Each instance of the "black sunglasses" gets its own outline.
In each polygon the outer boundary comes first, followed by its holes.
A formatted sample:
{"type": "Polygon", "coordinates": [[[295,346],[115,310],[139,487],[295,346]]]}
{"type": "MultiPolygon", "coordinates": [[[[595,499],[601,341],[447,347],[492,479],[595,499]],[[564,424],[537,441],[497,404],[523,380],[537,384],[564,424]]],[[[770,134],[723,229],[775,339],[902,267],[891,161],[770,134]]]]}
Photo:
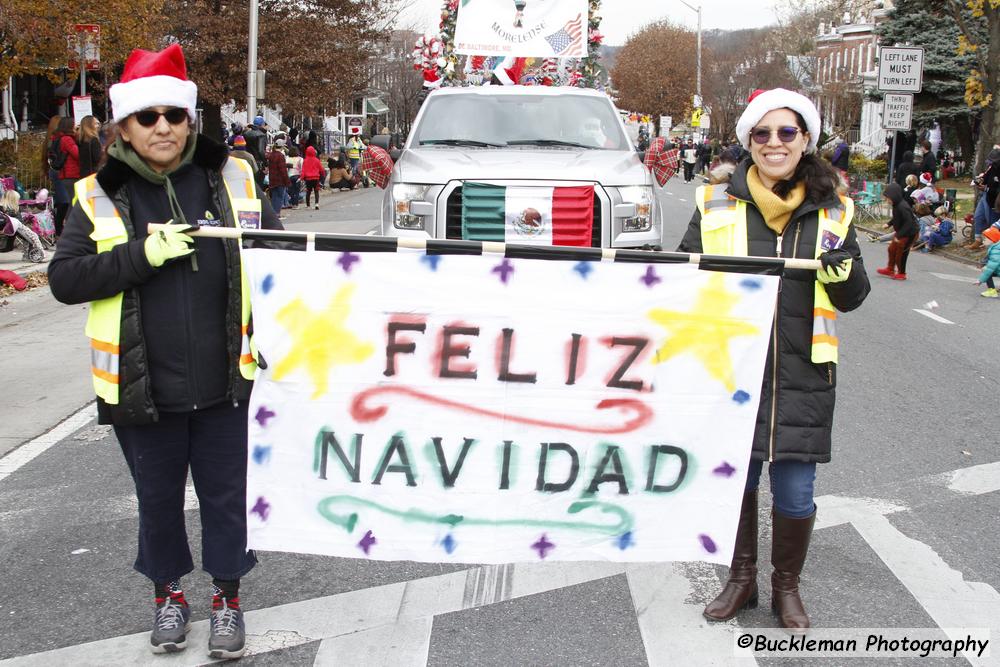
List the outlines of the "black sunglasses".
{"type": "MultiPolygon", "coordinates": [[[[775,131],[779,140],[783,143],[789,143],[793,141],[801,130],[797,127],[793,126],[785,126],[779,128],[775,131]]],[[[772,129],[759,127],[751,130],[750,136],[755,143],[762,145],[768,143],[772,135],[772,129]]]]}
{"type": "Polygon", "coordinates": [[[164,112],[160,112],[150,109],[139,111],[134,114],[136,120],[142,127],[151,127],[158,123],[160,117],[163,116],[169,124],[174,125],[180,124],[188,120],[188,114],[186,109],[174,107],[164,112]]]}

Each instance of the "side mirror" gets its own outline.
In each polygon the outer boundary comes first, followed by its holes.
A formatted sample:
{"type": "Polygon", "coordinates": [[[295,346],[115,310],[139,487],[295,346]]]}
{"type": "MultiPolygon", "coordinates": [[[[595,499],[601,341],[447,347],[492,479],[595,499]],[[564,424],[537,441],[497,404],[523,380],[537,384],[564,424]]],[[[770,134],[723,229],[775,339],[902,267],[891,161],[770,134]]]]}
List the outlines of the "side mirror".
{"type": "Polygon", "coordinates": [[[640,161],[644,163],[645,165],[646,155],[646,151],[641,150],[637,149],[637,153],[640,161]]]}
{"type": "Polygon", "coordinates": [[[389,150],[389,154],[394,163],[397,162],[402,154],[402,150],[393,148],[395,149],[389,150]]]}

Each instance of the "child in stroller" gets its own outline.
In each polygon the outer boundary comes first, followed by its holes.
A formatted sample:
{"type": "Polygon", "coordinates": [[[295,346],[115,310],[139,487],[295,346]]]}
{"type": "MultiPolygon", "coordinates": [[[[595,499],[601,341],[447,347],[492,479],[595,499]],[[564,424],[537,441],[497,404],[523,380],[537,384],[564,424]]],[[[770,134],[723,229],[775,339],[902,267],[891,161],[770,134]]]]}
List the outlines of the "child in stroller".
{"type": "Polygon", "coordinates": [[[15,190],[8,190],[0,200],[0,252],[8,252],[18,245],[23,250],[23,260],[38,263],[45,262],[45,254],[43,246],[37,234],[19,220],[19,193],[15,190]]]}

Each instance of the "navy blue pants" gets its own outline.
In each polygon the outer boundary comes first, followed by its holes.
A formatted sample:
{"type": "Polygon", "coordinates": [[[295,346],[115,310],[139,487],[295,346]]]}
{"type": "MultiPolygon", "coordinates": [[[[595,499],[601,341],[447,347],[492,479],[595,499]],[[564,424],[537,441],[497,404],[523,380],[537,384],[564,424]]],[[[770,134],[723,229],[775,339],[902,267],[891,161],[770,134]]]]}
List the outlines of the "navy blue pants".
{"type": "MultiPolygon", "coordinates": [[[[804,518],[810,516],[815,510],[813,499],[816,464],[796,461],[778,461],[769,464],[768,469],[774,508],[784,516],[795,518],[804,518]]],[[[752,491],[758,489],[763,463],[759,460],[750,460],[745,491],[752,491]]]]}
{"type": "Polygon", "coordinates": [[[156,583],[167,583],[194,570],[185,524],[184,505],[185,487],[189,468],[199,502],[202,531],[202,568],[216,579],[233,580],[245,575],[257,562],[254,553],[246,551],[247,402],[234,406],[225,402],[206,409],[181,413],[160,413],[158,422],[140,426],[114,426],[115,431],[134,481],[139,505],[138,554],[133,568],[156,583]]]}

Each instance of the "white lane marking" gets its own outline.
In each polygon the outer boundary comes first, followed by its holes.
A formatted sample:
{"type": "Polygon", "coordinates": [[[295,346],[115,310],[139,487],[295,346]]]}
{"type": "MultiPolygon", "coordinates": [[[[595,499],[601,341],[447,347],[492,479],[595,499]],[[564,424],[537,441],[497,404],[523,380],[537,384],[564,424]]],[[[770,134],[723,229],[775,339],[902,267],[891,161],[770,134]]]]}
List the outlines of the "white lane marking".
{"type": "Polygon", "coordinates": [[[365,233],[366,236],[373,236],[377,234],[378,230],[376,229],[372,229],[365,233]]]}
{"type": "Polygon", "coordinates": [[[968,275],[964,276],[933,272],[928,272],[932,275],[940,279],[945,280],[967,283],[977,283],[976,278],[968,275]]]}
{"type": "Polygon", "coordinates": [[[686,202],[688,201],[684,198],[680,198],[679,196],[678,201],[682,202],[686,202]]]}
{"type": "MultiPolygon", "coordinates": [[[[412,581],[370,588],[248,612],[248,655],[258,654],[315,641],[383,627],[408,638],[419,625],[403,627],[412,621],[557,589],[627,572],[643,635],[648,655],[664,640],[649,637],[668,634],[661,625],[656,629],[655,618],[672,602],[684,599],[686,594],[673,595],[683,583],[673,578],[663,585],[672,595],[658,595],[649,580],[653,575],[644,565],[581,562],[486,566],[412,581]]],[[[929,547],[898,532],[883,515],[908,510],[906,506],[875,498],[850,498],[826,495],[818,498],[817,530],[852,522],[862,536],[942,628],[982,627],[986,618],[1000,619],[1000,602],[995,590],[984,584],[963,581],[961,574],[948,566],[929,547]]],[[[137,633],[0,661],[0,667],[55,664],[94,665],[119,664],[162,666],[163,658],[156,659],[147,651],[148,633],[137,633]]],[[[986,494],[1000,489],[1000,461],[912,479],[918,487],[947,488],[954,494],[986,494]]],[[[170,658],[171,666],[197,665],[209,662],[197,651],[186,651],[170,658]]],[[[194,623],[189,639],[195,647],[207,644],[208,637],[207,620],[194,623]]],[[[708,635],[687,638],[690,645],[710,640],[708,635]]],[[[700,577],[687,575],[689,590],[695,588],[700,577]]],[[[684,633],[669,633],[675,642],[678,634],[702,634],[685,626],[684,633]]],[[[691,610],[670,610],[674,617],[687,617],[691,610]]],[[[995,619],[992,636],[1000,637],[1000,630],[995,619]]],[[[947,501],[947,496],[934,496],[932,502],[947,501]]],[[[721,625],[721,629],[729,633],[736,625],[721,625]]],[[[727,640],[723,647],[731,654],[732,641],[727,640]]],[[[419,638],[421,650],[426,650],[422,633],[419,638]]],[[[681,656],[674,648],[671,653],[657,655],[681,656]]],[[[714,626],[708,630],[719,640],[714,626]]],[[[673,568],[698,566],[675,564],[673,568]]]]}
{"type": "Polygon", "coordinates": [[[4,479],[63,439],[81,428],[96,417],[96,404],[92,402],[74,414],[64,420],[46,433],[41,435],[8,453],[0,459],[0,482],[4,479]]]}
{"type": "Polygon", "coordinates": [[[1000,490],[1000,461],[957,470],[948,474],[948,480],[947,487],[955,492],[967,495],[980,495],[1000,490]]]}
{"type": "MultiPolygon", "coordinates": [[[[416,637],[426,665],[430,627],[426,628],[427,638],[413,634],[423,626],[415,621],[482,605],[541,593],[624,573],[624,563],[584,562],[490,566],[382,586],[246,612],[247,636],[247,655],[253,655],[322,639],[335,638],[381,628],[408,637],[416,637]],[[276,647],[274,637],[281,640],[276,647]]],[[[117,664],[163,666],[163,659],[149,653],[147,632],[111,638],[0,661],[1,667],[46,666],[54,664],[95,665],[117,664]]],[[[194,650],[171,656],[171,667],[202,665],[209,662],[201,651],[194,650]]],[[[195,646],[204,646],[208,640],[208,626],[207,620],[194,623],[187,639],[195,646]]],[[[334,640],[330,653],[344,643],[334,640]]]]}
{"type": "Polygon", "coordinates": [[[917,309],[913,309],[913,311],[923,315],[931,319],[941,323],[946,324],[953,325],[953,322],[934,313],[923,309],[917,309]]]}
{"type": "MultiPolygon", "coordinates": [[[[699,599],[698,588],[708,590],[712,596],[722,587],[713,566],[702,563],[651,563],[647,564],[629,564],[626,569],[628,581],[648,662],[651,667],[683,663],[679,656],[697,657],[698,665],[733,665],[733,632],[739,628],[735,620],[728,623],[710,623],[701,615],[706,600],[699,599]]],[[[756,665],[756,660],[751,658],[739,664],[756,665]]]]}
{"type": "Polygon", "coordinates": [[[338,667],[344,665],[390,665],[394,667],[425,667],[428,657],[433,621],[432,617],[405,620],[392,625],[383,626],[322,641],[313,663],[314,667],[338,667]]]}
{"type": "MultiPolygon", "coordinates": [[[[853,526],[941,629],[953,639],[965,638],[965,628],[989,627],[991,637],[1000,637],[1000,594],[992,587],[982,582],[966,581],[962,573],[948,565],[931,547],[902,533],[885,516],[865,511],[852,519],[853,526]]],[[[972,665],[1000,665],[1000,656],[978,658],[973,651],[965,651],[964,655],[972,665]]]]}

